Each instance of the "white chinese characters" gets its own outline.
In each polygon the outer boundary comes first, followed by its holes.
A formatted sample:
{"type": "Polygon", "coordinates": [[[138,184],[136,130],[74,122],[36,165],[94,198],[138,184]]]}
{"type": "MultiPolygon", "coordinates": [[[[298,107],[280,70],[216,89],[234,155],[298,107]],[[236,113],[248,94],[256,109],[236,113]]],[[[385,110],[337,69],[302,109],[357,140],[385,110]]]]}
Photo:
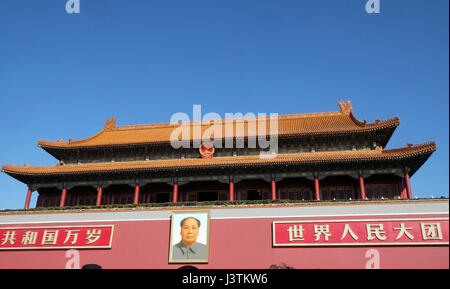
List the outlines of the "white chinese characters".
{"type": "Polygon", "coordinates": [[[83,248],[87,247],[94,248],[111,248],[114,225],[102,225],[100,226],[89,226],[85,227],[81,226],[32,227],[24,227],[0,228],[0,250],[17,249],[31,249],[72,248],[83,248]]]}

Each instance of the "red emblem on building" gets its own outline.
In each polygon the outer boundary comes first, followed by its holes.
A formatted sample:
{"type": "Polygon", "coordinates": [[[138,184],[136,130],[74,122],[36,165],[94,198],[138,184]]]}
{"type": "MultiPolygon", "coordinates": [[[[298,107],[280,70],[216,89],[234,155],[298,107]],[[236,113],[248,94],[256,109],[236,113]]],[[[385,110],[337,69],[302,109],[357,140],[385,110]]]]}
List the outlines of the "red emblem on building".
{"type": "Polygon", "coordinates": [[[215,149],[213,144],[208,142],[209,143],[204,143],[200,146],[199,151],[203,159],[204,158],[213,158],[213,156],[215,149]]]}

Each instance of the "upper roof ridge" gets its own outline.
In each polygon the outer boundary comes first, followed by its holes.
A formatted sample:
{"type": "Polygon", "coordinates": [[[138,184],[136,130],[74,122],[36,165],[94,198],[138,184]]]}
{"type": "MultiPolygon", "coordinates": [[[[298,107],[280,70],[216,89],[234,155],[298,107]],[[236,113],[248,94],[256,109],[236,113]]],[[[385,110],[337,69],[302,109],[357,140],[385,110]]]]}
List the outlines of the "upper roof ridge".
{"type": "MultiPolygon", "coordinates": [[[[236,123],[243,122],[248,122],[257,121],[261,117],[249,117],[247,118],[227,118],[212,120],[193,121],[189,122],[190,125],[195,126],[208,126],[212,124],[221,124],[227,121],[232,121],[236,123]]],[[[182,123],[161,123],[159,124],[144,124],[136,125],[114,126],[111,130],[134,130],[141,129],[162,128],[177,127],[182,123]]],[[[277,115],[278,120],[288,120],[305,118],[318,117],[337,116],[342,114],[339,112],[326,112],[322,113],[297,114],[283,115],[277,115]]],[[[265,117],[266,119],[270,119],[270,115],[265,117]]]]}

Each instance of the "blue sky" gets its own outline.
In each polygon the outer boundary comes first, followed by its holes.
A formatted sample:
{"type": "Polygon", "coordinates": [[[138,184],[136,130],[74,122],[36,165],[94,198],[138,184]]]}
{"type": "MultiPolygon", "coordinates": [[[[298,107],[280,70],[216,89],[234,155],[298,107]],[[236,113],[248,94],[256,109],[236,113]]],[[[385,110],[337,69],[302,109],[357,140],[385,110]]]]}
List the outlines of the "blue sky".
{"type": "MultiPolygon", "coordinates": [[[[356,118],[371,121],[399,116],[401,122],[387,148],[399,147],[435,140],[438,149],[411,179],[414,197],[448,196],[449,186],[449,37],[449,0],[380,0],[380,14],[368,14],[365,10],[366,0],[291,0],[136,0],[132,1],[80,0],[80,14],[67,14],[65,8],[66,0],[1,0],[0,5],[0,110],[1,120],[0,164],[54,165],[57,161],[36,145],[38,140],[77,139],[89,137],[102,129],[106,118],[117,117],[117,125],[125,125],[168,122],[174,112],[192,113],[192,104],[202,104],[203,113],[215,112],[223,116],[227,112],[260,112],[285,114],[336,111],[338,100],[351,100],[356,118]]],[[[24,208],[27,186],[0,172],[0,208],[24,208]]],[[[33,193],[31,207],[35,205],[37,193],[33,193]]]]}

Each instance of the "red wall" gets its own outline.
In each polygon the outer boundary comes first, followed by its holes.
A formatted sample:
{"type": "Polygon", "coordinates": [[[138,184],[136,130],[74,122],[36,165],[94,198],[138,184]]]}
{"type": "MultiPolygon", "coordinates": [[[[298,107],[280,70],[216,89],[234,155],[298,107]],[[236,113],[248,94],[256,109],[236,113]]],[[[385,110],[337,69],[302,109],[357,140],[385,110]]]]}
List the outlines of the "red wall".
{"type": "MultiPolygon", "coordinates": [[[[370,258],[366,256],[366,252],[371,249],[379,251],[379,262],[380,268],[449,268],[449,245],[431,246],[425,246],[323,247],[272,247],[272,221],[313,220],[319,218],[259,218],[237,219],[210,219],[210,258],[208,264],[195,264],[199,268],[234,268],[245,269],[252,268],[261,269],[268,268],[273,264],[278,265],[282,263],[295,268],[365,268],[370,258]]],[[[168,264],[170,228],[170,220],[148,221],[126,221],[75,223],[58,223],[7,225],[1,223],[0,227],[28,226],[99,225],[116,225],[111,249],[79,249],[80,265],[91,263],[99,264],[104,268],[178,268],[184,264],[168,264]]],[[[0,268],[65,268],[67,263],[71,258],[66,257],[67,250],[0,250],[0,268]]],[[[408,218],[421,217],[428,217],[425,215],[414,216],[407,214],[408,218]]],[[[432,215],[432,217],[448,217],[448,215],[432,215]]],[[[328,218],[320,217],[321,221],[328,218]]],[[[401,217],[396,214],[395,218],[401,217]]],[[[382,216],[386,218],[393,216],[382,216]]]]}

